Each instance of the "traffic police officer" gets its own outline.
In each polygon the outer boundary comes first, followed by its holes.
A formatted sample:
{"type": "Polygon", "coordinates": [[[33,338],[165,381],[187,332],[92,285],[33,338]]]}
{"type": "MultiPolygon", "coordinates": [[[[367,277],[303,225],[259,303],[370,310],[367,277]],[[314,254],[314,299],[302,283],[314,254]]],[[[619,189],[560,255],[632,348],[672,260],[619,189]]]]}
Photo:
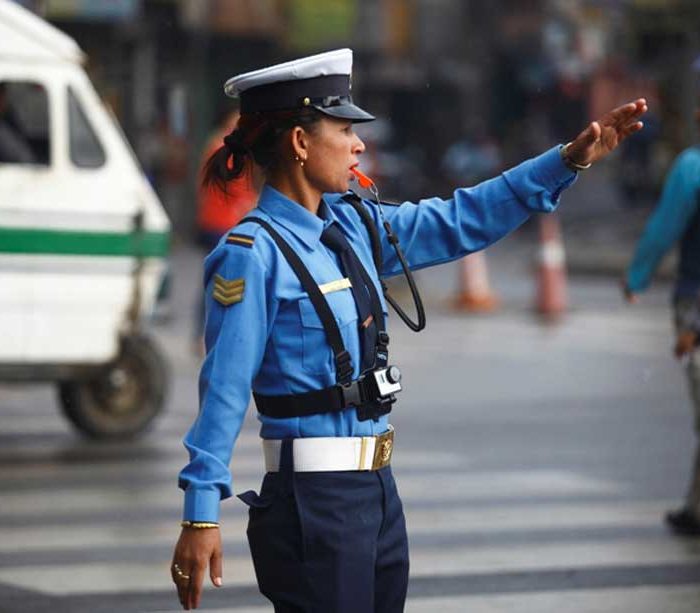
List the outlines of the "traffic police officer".
{"type": "Polygon", "coordinates": [[[259,494],[248,492],[238,495],[250,507],[248,537],[260,591],[272,601],[277,612],[360,613],[403,611],[408,579],[408,548],[403,512],[390,467],[393,433],[387,417],[401,385],[399,371],[388,362],[387,309],[380,278],[400,274],[404,260],[413,270],[453,260],[484,248],[523,223],[534,212],[551,212],[579,170],[609,153],[621,139],[640,128],[639,116],[647,109],[643,99],[618,108],[592,124],[569,145],[553,149],[473,188],[457,189],[451,199],[433,198],[397,206],[357,199],[346,192],[365,146],[352,130],[352,124],[374,119],[353,103],[350,93],[352,51],[341,49],[236,76],[225,83],[226,94],[240,98],[241,121],[209,163],[206,178],[225,187],[225,181],[238,175],[250,156],[267,176],[256,208],[226,236],[205,260],[207,312],[205,338],[207,353],[200,375],[200,410],[184,442],[191,456],[178,481],[185,494],[183,529],[175,549],[171,571],[184,609],[198,606],[206,567],[215,586],[222,583],[221,541],[218,527],[219,503],[233,493],[228,464],[253,390],[259,416],[267,472],[259,494]],[[371,234],[378,236],[379,249],[372,249],[371,234]]]}

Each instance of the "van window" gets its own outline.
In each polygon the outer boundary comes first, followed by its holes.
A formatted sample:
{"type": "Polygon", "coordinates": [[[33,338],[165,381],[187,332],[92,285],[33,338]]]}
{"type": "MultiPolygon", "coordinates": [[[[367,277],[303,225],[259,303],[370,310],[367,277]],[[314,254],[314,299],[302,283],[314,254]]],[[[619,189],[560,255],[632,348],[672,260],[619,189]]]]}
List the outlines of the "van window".
{"type": "Polygon", "coordinates": [[[2,80],[0,84],[0,164],[19,164],[48,165],[50,159],[48,95],[46,89],[36,82],[2,80]]]}
{"type": "Polygon", "coordinates": [[[105,154],[102,146],[89,122],[81,104],[73,91],[69,87],[68,94],[69,136],[69,149],[71,161],[77,166],[84,168],[96,168],[102,166],[105,162],[105,154]]]}

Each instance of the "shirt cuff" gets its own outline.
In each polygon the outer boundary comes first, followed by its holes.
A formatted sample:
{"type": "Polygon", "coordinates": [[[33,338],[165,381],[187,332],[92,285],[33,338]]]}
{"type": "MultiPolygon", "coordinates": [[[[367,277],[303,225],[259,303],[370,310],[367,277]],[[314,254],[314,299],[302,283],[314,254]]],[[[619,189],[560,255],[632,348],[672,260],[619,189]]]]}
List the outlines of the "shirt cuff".
{"type": "Polygon", "coordinates": [[[212,490],[207,490],[187,489],[185,493],[183,519],[192,521],[219,522],[219,515],[220,493],[218,489],[212,490]]]}
{"type": "Polygon", "coordinates": [[[504,177],[519,199],[529,208],[536,211],[547,212],[553,211],[557,207],[561,192],[576,181],[577,173],[568,168],[564,163],[560,154],[561,146],[555,146],[539,156],[532,158],[505,172],[504,177]]]}

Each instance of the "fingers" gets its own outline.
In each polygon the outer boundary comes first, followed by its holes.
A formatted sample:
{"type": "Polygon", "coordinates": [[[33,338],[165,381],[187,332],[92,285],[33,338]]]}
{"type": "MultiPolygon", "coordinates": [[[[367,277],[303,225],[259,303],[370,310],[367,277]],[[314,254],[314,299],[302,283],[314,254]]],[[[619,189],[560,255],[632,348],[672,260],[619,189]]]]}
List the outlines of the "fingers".
{"type": "Polygon", "coordinates": [[[647,110],[646,100],[644,98],[640,98],[632,102],[622,105],[610,112],[616,118],[628,118],[634,115],[640,115],[647,110]]]}
{"type": "Polygon", "coordinates": [[[176,546],[171,569],[171,575],[177,587],[178,597],[183,607],[187,610],[199,607],[204,579],[208,566],[213,565],[211,575],[215,585],[221,584],[222,553],[221,538],[219,530],[183,527],[180,537],[176,546]]]}
{"type": "Polygon", "coordinates": [[[593,121],[589,126],[586,132],[587,145],[590,145],[596,142],[600,138],[602,133],[602,129],[598,121],[593,121]]]}
{"type": "Polygon", "coordinates": [[[213,554],[210,561],[210,578],[213,584],[217,587],[221,587],[223,584],[222,578],[223,574],[222,571],[223,561],[221,549],[217,549],[213,554]]]}
{"type": "Polygon", "coordinates": [[[188,584],[188,588],[186,596],[186,600],[185,609],[188,610],[192,608],[197,609],[200,602],[204,577],[205,569],[203,566],[197,565],[191,570],[191,578],[188,584]]]}
{"type": "Polygon", "coordinates": [[[622,128],[619,132],[622,137],[626,137],[642,129],[644,124],[640,121],[637,121],[622,128]]]}
{"type": "Polygon", "coordinates": [[[189,570],[185,570],[184,566],[179,565],[174,562],[171,566],[171,576],[176,587],[180,604],[187,609],[187,595],[189,588],[189,584],[191,580],[191,573],[189,570]]]}
{"type": "Polygon", "coordinates": [[[181,579],[176,581],[176,586],[178,594],[178,598],[182,607],[186,610],[189,610],[189,607],[187,603],[187,597],[189,586],[189,580],[181,579]]]}
{"type": "Polygon", "coordinates": [[[588,147],[597,141],[600,137],[602,130],[600,125],[597,121],[593,121],[579,134],[572,144],[576,150],[588,147]]]}
{"type": "Polygon", "coordinates": [[[580,164],[586,164],[589,160],[591,148],[600,138],[602,133],[602,129],[598,121],[594,121],[579,134],[572,142],[569,148],[569,155],[572,160],[580,164]]]}
{"type": "Polygon", "coordinates": [[[634,293],[629,290],[624,290],[624,297],[628,304],[636,304],[639,302],[639,298],[637,294],[634,293]]]}
{"type": "Polygon", "coordinates": [[[622,105],[610,111],[604,119],[605,123],[609,125],[626,125],[632,120],[636,119],[646,112],[647,112],[648,108],[645,98],[640,98],[632,102],[622,105]]]}
{"type": "Polygon", "coordinates": [[[630,304],[634,304],[638,302],[638,295],[636,294],[628,287],[626,278],[620,278],[620,288],[622,292],[624,299],[630,304]]]}

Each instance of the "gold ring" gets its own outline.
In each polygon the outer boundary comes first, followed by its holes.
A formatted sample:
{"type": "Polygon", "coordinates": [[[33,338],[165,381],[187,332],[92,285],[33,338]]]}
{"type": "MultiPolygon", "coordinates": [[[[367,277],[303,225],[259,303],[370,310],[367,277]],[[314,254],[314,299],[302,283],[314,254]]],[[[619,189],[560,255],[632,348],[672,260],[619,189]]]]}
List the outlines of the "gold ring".
{"type": "Polygon", "coordinates": [[[172,569],[177,576],[178,579],[190,580],[190,575],[186,575],[180,568],[178,564],[173,564],[172,569]]]}

